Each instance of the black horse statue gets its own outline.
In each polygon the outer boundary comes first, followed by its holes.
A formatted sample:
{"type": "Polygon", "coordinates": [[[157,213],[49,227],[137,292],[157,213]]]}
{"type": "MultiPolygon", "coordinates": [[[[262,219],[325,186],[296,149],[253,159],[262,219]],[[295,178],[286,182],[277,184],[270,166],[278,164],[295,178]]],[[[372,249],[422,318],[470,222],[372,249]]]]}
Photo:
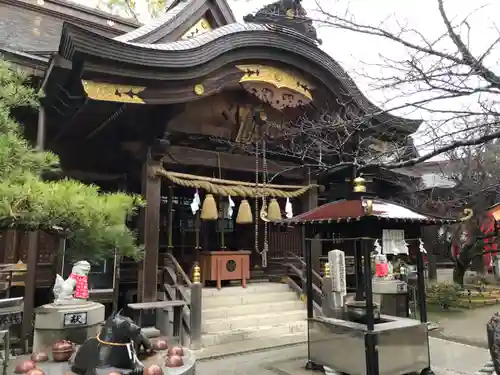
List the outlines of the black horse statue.
{"type": "Polygon", "coordinates": [[[73,372],[79,375],[97,375],[97,369],[110,369],[120,371],[127,374],[136,375],[142,375],[144,370],[144,366],[138,358],[137,354],[141,347],[150,352],[152,347],[150,341],[142,331],[140,327],[133,322],[130,318],[123,316],[118,312],[111,315],[105,322],[101,329],[100,333],[95,337],[87,339],[83,345],[78,350],[74,358],[71,368],[73,372]]]}

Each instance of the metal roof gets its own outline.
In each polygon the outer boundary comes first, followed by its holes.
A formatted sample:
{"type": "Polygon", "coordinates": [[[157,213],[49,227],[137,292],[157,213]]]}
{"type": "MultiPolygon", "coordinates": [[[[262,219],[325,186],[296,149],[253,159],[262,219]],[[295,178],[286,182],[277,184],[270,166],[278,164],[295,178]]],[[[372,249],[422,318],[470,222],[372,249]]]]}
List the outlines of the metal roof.
{"type": "Polygon", "coordinates": [[[377,198],[362,196],[358,198],[346,200],[340,200],[328,203],[296,216],[290,219],[283,220],[278,222],[280,224],[321,224],[359,221],[368,217],[374,217],[380,220],[396,223],[400,223],[404,222],[424,225],[443,224],[450,224],[460,221],[456,219],[440,217],[420,213],[408,207],[389,201],[377,198]],[[371,213],[368,208],[371,203],[371,213]]]}

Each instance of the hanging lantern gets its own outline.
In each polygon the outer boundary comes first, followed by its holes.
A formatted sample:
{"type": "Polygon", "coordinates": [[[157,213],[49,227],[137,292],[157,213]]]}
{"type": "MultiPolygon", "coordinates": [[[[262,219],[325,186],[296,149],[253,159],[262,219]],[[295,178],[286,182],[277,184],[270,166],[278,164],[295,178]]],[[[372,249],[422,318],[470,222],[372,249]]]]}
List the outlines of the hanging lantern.
{"type": "Polygon", "coordinates": [[[249,203],[247,199],[243,199],[240,204],[236,220],[237,225],[238,224],[251,224],[253,221],[252,211],[249,203]]]}
{"type": "Polygon", "coordinates": [[[200,217],[203,220],[217,220],[218,218],[218,214],[216,202],[214,196],[211,194],[207,194],[203,202],[202,209],[200,217]]]}
{"type": "Polygon", "coordinates": [[[269,221],[278,221],[282,219],[282,217],[280,208],[279,204],[275,198],[272,198],[269,203],[267,217],[269,221]]]}

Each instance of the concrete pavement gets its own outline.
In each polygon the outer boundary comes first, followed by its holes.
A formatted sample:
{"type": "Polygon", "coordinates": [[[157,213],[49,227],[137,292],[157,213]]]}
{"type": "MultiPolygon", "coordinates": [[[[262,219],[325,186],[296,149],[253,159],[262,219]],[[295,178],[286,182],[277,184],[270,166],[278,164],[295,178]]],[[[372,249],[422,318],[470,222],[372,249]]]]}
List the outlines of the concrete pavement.
{"type": "MultiPolygon", "coordinates": [[[[230,356],[218,359],[202,361],[197,364],[197,373],[203,375],[311,375],[312,373],[303,369],[307,356],[307,345],[301,344],[299,345],[245,354],[230,356]]],[[[437,375],[472,375],[489,360],[489,353],[485,349],[430,337],[432,367],[437,375]]],[[[53,364],[50,368],[44,367],[48,375],[67,375],[67,365],[53,364]]],[[[12,374],[17,360],[14,360],[8,374],[12,374]]]]}
{"type": "MultiPolygon", "coordinates": [[[[205,375],[307,375],[312,373],[303,369],[307,354],[307,346],[302,344],[296,346],[228,357],[199,363],[197,367],[197,373],[205,375]]],[[[430,342],[432,366],[437,375],[473,375],[485,363],[489,360],[489,353],[485,349],[430,337],[430,342]]]]}

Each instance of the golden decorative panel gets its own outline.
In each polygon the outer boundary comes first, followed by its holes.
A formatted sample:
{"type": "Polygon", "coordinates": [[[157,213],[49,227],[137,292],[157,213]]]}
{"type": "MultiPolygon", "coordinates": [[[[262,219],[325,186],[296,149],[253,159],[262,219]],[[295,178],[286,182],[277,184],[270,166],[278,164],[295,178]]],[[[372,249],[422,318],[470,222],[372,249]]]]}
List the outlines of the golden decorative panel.
{"type": "Polygon", "coordinates": [[[259,98],[260,100],[269,104],[275,108],[281,110],[287,107],[295,107],[307,104],[313,100],[311,91],[313,87],[304,79],[274,67],[259,65],[238,65],[237,68],[245,73],[239,81],[245,89],[259,98]]]}
{"type": "Polygon", "coordinates": [[[185,33],[181,36],[181,39],[184,40],[190,39],[209,31],[214,30],[207,19],[203,17],[197,22],[185,33]]]}
{"type": "Polygon", "coordinates": [[[145,89],[145,87],[105,83],[86,80],[82,80],[83,87],[88,97],[95,100],[104,101],[127,103],[144,104],[144,100],[139,96],[145,89]]]}

